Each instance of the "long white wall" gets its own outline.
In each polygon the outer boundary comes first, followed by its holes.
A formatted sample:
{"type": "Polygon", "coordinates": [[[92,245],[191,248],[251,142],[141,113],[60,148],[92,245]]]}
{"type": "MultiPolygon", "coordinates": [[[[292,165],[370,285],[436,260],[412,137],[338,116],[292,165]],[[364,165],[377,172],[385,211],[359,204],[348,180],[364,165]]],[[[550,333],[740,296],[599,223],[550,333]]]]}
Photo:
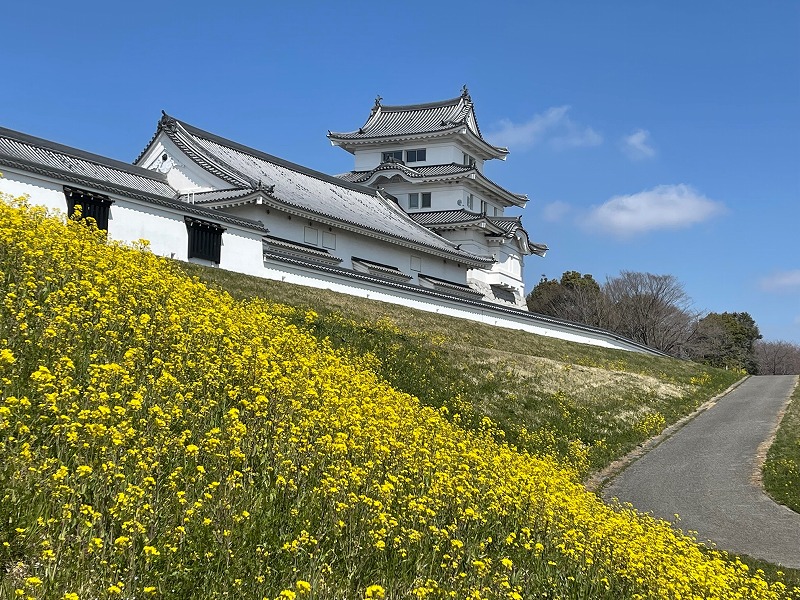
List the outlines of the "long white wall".
{"type": "MultiPolygon", "coordinates": [[[[425,291],[414,286],[380,282],[372,277],[307,265],[264,259],[261,233],[228,223],[224,232],[220,267],[232,271],[285,282],[319,288],[470,320],[575,342],[611,348],[655,354],[659,353],[608,332],[556,321],[520,310],[509,309],[483,302],[461,300],[448,295],[425,291]]],[[[188,246],[188,235],[180,208],[162,207],[108,194],[115,201],[110,210],[109,237],[126,242],[149,239],[153,253],[186,261],[188,246]]],[[[66,203],[61,184],[5,168],[4,178],[0,178],[0,191],[14,196],[29,195],[32,202],[66,213],[66,203]]],[[[393,265],[394,257],[378,254],[381,244],[369,245],[368,238],[342,237],[342,252],[393,265]]],[[[425,274],[452,279],[443,262],[438,272],[434,264],[422,266],[425,274]]]]}
{"type": "MultiPolygon", "coordinates": [[[[147,240],[151,251],[156,254],[184,261],[188,260],[188,232],[184,219],[185,213],[178,208],[164,207],[143,201],[138,201],[110,193],[102,192],[114,201],[109,210],[108,235],[113,239],[128,242],[147,240]]],[[[223,223],[226,228],[222,236],[220,267],[226,269],[258,276],[262,269],[262,233],[223,223]]],[[[35,203],[66,214],[67,206],[62,184],[10,169],[4,169],[0,184],[0,191],[16,197],[26,195],[35,203]]],[[[190,259],[194,262],[210,264],[207,260],[190,259]]]]}
{"type": "Polygon", "coordinates": [[[378,239],[323,223],[312,221],[271,208],[268,213],[266,206],[250,204],[227,209],[227,213],[262,221],[273,236],[303,243],[326,250],[332,255],[341,259],[341,268],[352,268],[352,256],[395,267],[411,277],[415,284],[420,273],[462,284],[466,283],[467,266],[453,260],[441,258],[426,253],[416,252],[410,248],[384,242],[378,239]]]}
{"type": "Polygon", "coordinates": [[[332,291],[416,309],[470,320],[492,325],[574,342],[629,351],[662,354],[608,332],[562,323],[521,310],[506,309],[483,302],[468,302],[438,294],[426,294],[399,286],[388,287],[368,279],[358,280],[346,275],[333,272],[321,272],[302,265],[289,264],[276,261],[265,261],[262,277],[308,287],[327,289],[332,291]]]}

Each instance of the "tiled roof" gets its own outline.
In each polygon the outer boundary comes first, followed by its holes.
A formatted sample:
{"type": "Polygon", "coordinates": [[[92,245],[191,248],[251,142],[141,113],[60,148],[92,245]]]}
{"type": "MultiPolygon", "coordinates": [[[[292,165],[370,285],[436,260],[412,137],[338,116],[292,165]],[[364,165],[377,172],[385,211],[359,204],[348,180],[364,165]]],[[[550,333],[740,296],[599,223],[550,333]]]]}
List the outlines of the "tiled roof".
{"type": "Polygon", "coordinates": [[[353,256],[351,260],[355,270],[359,270],[355,267],[361,266],[369,273],[389,278],[400,281],[408,281],[413,277],[405,273],[398,268],[392,265],[388,265],[353,256]]]}
{"type": "Polygon", "coordinates": [[[339,264],[341,259],[330,254],[327,250],[281,238],[266,235],[263,239],[263,248],[265,256],[282,256],[295,257],[307,260],[314,260],[333,265],[339,264]]]}
{"type": "Polygon", "coordinates": [[[4,128],[0,128],[0,164],[45,176],[50,178],[171,208],[183,213],[266,232],[262,222],[249,219],[237,217],[202,208],[179,200],[174,189],[168,185],[166,175],[154,171],[4,128]]]}
{"type": "Polygon", "coordinates": [[[409,179],[429,180],[458,179],[469,177],[481,183],[486,190],[503,199],[511,205],[524,206],[528,200],[527,195],[513,193],[498,185],[486,177],[474,167],[452,163],[433,165],[423,165],[410,167],[401,162],[390,161],[382,163],[374,169],[367,171],[355,171],[339,175],[338,178],[354,183],[367,183],[378,173],[399,172],[409,179]]]}
{"type": "Polygon", "coordinates": [[[487,218],[492,224],[504,230],[505,236],[510,238],[516,236],[520,237],[522,241],[530,253],[539,256],[544,256],[549,249],[547,245],[545,244],[531,242],[528,233],[522,225],[521,218],[517,216],[501,217],[496,217],[492,216],[487,218]]]}
{"type": "Polygon", "coordinates": [[[420,281],[424,281],[431,285],[433,289],[450,293],[455,293],[456,295],[477,298],[481,298],[483,294],[473,289],[468,285],[450,281],[419,273],[418,278],[420,281]]]}
{"type": "Polygon", "coordinates": [[[270,258],[302,267],[306,267],[335,276],[361,281],[379,283],[384,286],[409,292],[418,296],[457,300],[464,305],[478,308],[488,316],[508,316],[533,325],[562,327],[568,330],[581,331],[597,335],[599,339],[618,341],[624,342],[628,347],[654,355],[667,356],[667,354],[604,329],[531,312],[523,308],[494,303],[478,298],[471,298],[466,295],[449,294],[441,290],[425,288],[414,284],[387,280],[372,275],[334,266],[321,265],[293,257],[276,256],[268,257],[265,253],[265,258],[270,258]]]}
{"type": "Polygon", "coordinates": [[[520,237],[524,247],[531,253],[543,257],[549,248],[545,245],[531,242],[527,232],[522,225],[521,218],[517,216],[500,217],[490,216],[480,213],[474,213],[461,208],[457,210],[418,212],[409,213],[410,217],[420,224],[435,230],[456,227],[467,227],[471,225],[486,227],[486,236],[501,236],[507,238],[520,237]]]}
{"type": "Polygon", "coordinates": [[[208,203],[223,200],[230,200],[244,197],[253,193],[255,191],[251,188],[227,188],[229,189],[213,190],[204,192],[190,193],[180,195],[180,199],[187,202],[198,204],[208,203]]]}
{"type": "Polygon", "coordinates": [[[510,216],[506,217],[487,217],[490,222],[504,230],[508,234],[513,234],[518,229],[522,228],[521,218],[517,216],[510,216]]]}
{"type": "Polygon", "coordinates": [[[484,264],[486,260],[458,249],[453,244],[414,222],[394,203],[369,188],[345,182],[338,178],[315,171],[225,139],[172,118],[165,116],[159,125],[171,139],[199,164],[229,181],[236,188],[230,193],[237,194],[239,189],[262,190],[265,197],[284,209],[293,209],[328,220],[336,225],[395,240],[470,264],[484,264]]]}
{"type": "Polygon", "coordinates": [[[19,167],[23,169],[35,168],[65,175],[71,181],[75,180],[100,182],[121,190],[138,192],[172,198],[176,193],[167,183],[166,175],[134,166],[130,164],[104,157],[4,128],[0,128],[0,164],[19,167]]]}
{"type": "Polygon", "coordinates": [[[467,174],[473,171],[474,168],[467,166],[454,163],[435,165],[426,165],[411,167],[399,162],[385,162],[374,169],[366,171],[354,171],[342,174],[337,177],[351,182],[360,183],[367,181],[376,173],[386,171],[399,170],[410,178],[418,179],[422,178],[442,176],[467,174]]]}
{"type": "MultiPolygon", "coordinates": [[[[417,212],[409,213],[409,216],[418,223],[427,227],[442,227],[458,225],[485,224],[491,224],[491,220],[487,218],[486,214],[473,212],[463,209],[456,210],[417,212]]],[[[500,233],[504,230],[496,230],[496,233],[500,233]]]]}
{"type": "Polygon", "coordinates": [[[380,97],[376,100],[369,117],[363,126],[353,132],[329,132],[328,136],[332,141],[341,142],[345,145],[347,140],[358,141],[374,139],[427,135],[456,131],[466,126],[471,133],[485,144],[490,151],[498,156],[505,156],[509,151],[505,148],[493,146],[483,139],[475,114],[473,103],[465,87],[460,96],[452,99],[431,103],[404,105],[382,105],[380,97]]]}

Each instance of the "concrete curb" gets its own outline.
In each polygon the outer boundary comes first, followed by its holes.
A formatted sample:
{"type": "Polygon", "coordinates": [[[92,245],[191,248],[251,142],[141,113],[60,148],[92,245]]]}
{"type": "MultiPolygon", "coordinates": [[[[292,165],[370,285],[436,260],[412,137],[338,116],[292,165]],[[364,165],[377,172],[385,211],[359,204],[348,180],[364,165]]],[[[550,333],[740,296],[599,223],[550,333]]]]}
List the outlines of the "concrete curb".
{"type": "Polygon", "coordinates": [[[583,484],[588,491],[598,493],[613,479],[638,459],[671,437],[700,414],[711,408],[723,397],[744,383],[751,376],[747,375],[735,382],[725,390],[708,400],[688,415],[684,416],[657,435],[647,440],[626,455],[616,460],[601,470],[591,474],[584,480],[583,484]]]}

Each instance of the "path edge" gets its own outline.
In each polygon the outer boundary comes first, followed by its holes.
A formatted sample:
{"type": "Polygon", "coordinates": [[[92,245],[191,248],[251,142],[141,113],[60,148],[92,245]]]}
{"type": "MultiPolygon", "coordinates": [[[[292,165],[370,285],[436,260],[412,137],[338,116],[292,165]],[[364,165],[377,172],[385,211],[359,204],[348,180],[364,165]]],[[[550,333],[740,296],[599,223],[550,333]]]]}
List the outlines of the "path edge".
{"type": "Polygon", "coordinates": [[[800,385],[800,376],[794,375],[794,386],[782,408],[778,413],[769,435],[758,447],[756,453],[753,468],[751,475],[750,482],[761,489],[765,494],[775,501],[770,494],[767,493],[763,486],[763,468],[769,449],[774,441],[789,405],[792,401],[798,385],[800,385]]]}
{"type": "Polygon", "coordinates": [[[583,481],[584,487],[589,491],[599,494],[607,484],[625,470],[634,462],[671,437],[702,413],[711,408],[721,399],[747,381],[752,375],[746,375],[732,384],[727,388],[702,404],[692,412],[686,415],[656,435],[643,442],[627,454],[611,463],[602,469],[591,474],[583,481]]]}

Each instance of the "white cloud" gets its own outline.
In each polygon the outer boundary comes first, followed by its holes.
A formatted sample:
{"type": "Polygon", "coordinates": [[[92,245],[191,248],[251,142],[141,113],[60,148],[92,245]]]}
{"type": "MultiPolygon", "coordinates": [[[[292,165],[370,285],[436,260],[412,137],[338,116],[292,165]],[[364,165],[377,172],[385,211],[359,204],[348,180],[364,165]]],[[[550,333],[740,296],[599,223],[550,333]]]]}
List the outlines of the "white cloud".
{"type": "Polygon", "coordinates": [[[685,228],[707,220],[725,211],[724,204],[708,199],[688,185],[663,185],[631,195],[613,197],[603,204],[592,208],[584,224],[591,229],[597,229],[623,237],[656,230],[685,228]]]}
{"type": "Polygon", "coordinates": [[[497,130],[493,133],[487,136],[496,144],[516,149],[524,149],[543,143],[548,143],[558,150],[577,147],[596,146],[602,144],[603,140],[602,136],[590,127],[585,127],[574,122],[568,115],[570,107],[566,106],[553,107],[542,113],[534,115],[530,120],[522,123],[515,123],[506,119],[501,121],[497,130]]]}
{"type": "Polygon", "coordinates": [[[641,160],[651,158],[655,156],[656,152],[651,143],[649,130],[639,129],[629,135],[624,137],[622,141],[622,148],[626,155],[633,160],[641,160]]]}
{"type": "Polygon", "coordinates": [[[768,291],[779,291],[790,290],[796,288],[800,289],[800,269],[778,272],[766,277],[762,278],[760,282],[761,288],[768,291]]]}
{"type": "Polygon", "coordinates": [[[555,201],[542,206],[542,217],[545,222],[556,222],[560,221],[572,210],[568,203],[561,201],[555,201]]]}

